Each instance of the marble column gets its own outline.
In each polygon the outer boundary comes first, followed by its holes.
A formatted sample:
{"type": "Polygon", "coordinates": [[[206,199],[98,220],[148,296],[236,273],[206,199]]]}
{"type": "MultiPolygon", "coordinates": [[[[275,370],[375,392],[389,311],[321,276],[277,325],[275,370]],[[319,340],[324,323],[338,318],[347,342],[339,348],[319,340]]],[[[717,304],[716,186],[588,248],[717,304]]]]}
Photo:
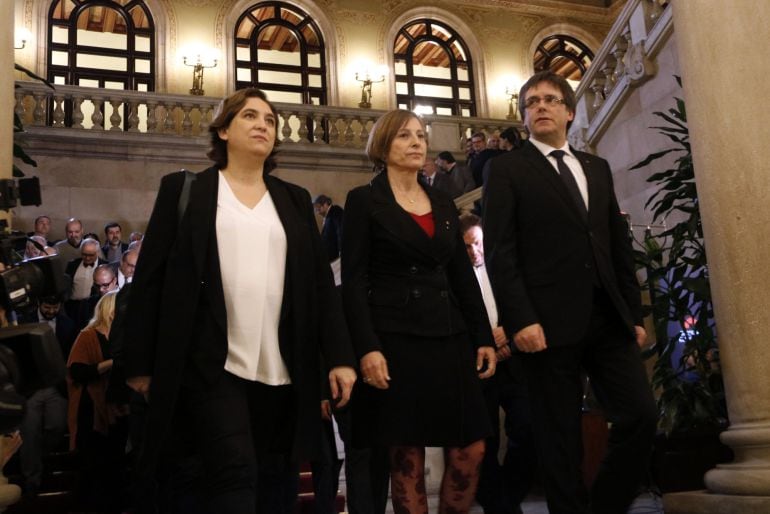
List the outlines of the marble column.
{"type": "Polygon", "coordinates": [[[768,81],[770,66],[765,42],[770,41],[770,2],[704,0],[672,1],[698,191],[707,250],[721,356],[731,425],[721,439],[735,451],[735,460],[709,471],[706,476],[707,492],[667,495],[664,501],[667,513],[770,513],[770,348],[767,343],[770,332],[770,153],[770,122],[768,118],[768,81]]]}
{"type": "MultiPolygon", "coordinates": [[[[14,1],[2,1],[0,5],[0,179],[8,178],[12,176],[13,112],[14,101],[13,88],[14,78],[13,67],[14,1]]],[[[21,496],[21,491],[18,486],[10,484],[0,469],[0,512],[4,511],[6,507],[17,501],[21,496]]],[[[3,454],[4,441],[0,436],[0,455],[3,454]]],[[[0,211],[0,219],[8,219],[8,213],[0,211]]]]}
{"type": "Polygon", "coordinates": [[[14,58],[13,38],[14,34],[14,1],[1,1],[0,6],[0,66],[2,70],[0,74],[0,178],[7,178],[11,176],[12,164],[13,118],[14,94],[13,96],[14,72],[13,68],[14,58]]]}

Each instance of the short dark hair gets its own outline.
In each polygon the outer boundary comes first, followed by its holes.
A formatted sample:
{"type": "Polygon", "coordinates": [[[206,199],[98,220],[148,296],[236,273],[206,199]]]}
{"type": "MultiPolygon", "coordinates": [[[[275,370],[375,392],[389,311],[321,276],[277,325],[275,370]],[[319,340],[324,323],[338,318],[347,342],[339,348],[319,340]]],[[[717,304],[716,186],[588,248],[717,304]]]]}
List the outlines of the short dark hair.
{"type": "Polygon", "coordinates": [[[115,222],[110,222],[105,225],[104,230],[105,235],[107,235],[109,229],[116,227],[122,230],[122,228],[119,223],[115,222]]]}
{"type": "Polygon", "coordinates": [[[472,141],[472,139],[477,137],[483,139],[485,142],[487,138],[486,135],[482,132],[476,132],[472,134],[471,139],[472,141]]]}
{"type": "Polygon", "coordinates": [[[278,115],[274,106],[267,98],[266,94],[258,88],[246,88],[237,91],[221,101],[208,130],[210,134],[211,147],[206,155],[221,169],[226,168],[228,163],[227,142],[219,137],[219,130],[228,127],[237,114],[243,107],[249,98],[258,98],[267,103],[276,121],[275,138],[272,151],[265,161],[263,172],[268,173],[275,169],[277,165],[275,158],[279,144],[278,135],[278,115]]]}
{"type": "Polygon", "coordinates": [[[500,138],[504,139],[510,143],[514,148],[518,148],[521,146],[522,142],[521,136],[517,128],[513,127],[508,127],[500,133],[500,138]]]}
{"type": "Polygon", "coordinates": [[[427,144],[427,135],[425,124],[421,117],[411,111],[401,109],[397,109],[388,112],[379,118],[372,127],[366,147],[366,154],[374,165],[376,171],[383,171],[386,167],[386,160],[392,143],[400,129],[411,119],[417,119],[420,123],[425,133],[426,143],[427,144]]]}
{"type": "Polygon", "coordinates": [[[331,205],[332,203],[332,199],[324,194],[320,194],[313,200],[313,204],[316,205],[331,205]]]}
{"type": "Polygon", "coordinates": [[[38,222],[39,221],[44,218],[49,220],[49,224],[51,220],[51,218],[47,215],[40,215],[35,218],[34,222],[35,226],[38,222]]]}
{"type": "Polygon", "coordinates": [[[44,304],[50,305],[54,305],[61,304],[62,301],[60,296],[58,295],[49,295],[39,298],[39,305],[44,304]]]}
{"type": "Polygon", "coordinates": [[[436,159],[440,159],[445,161],[449,163],[453,163],[457,161],[455,159],[451,152],[447,151],[442,151],[437,155],[436,159]]]}
{"type": "MultiPolygon", "coordinates": [[[[545,70],[535,74],[528,79],[520,89],[519,98],[519,110],[521,115],[521,119],[525,119],[526,109],[525,103],[526,99],[525,95],[528,90],[540,83],[545,82],[549,83],[560,90],[564,101],[565,106],[569,112],[576,113],[576,97],[574,91],[565,78],[549,70],[545,70]]],[[[569,121],[567,125],[568,131],[572,121],[569,121]]]]}
{"type": "Polygon", "coordinates": [[[470,213],[464,215],[459,218],[459,225],[460,231],[463,235],[470,229],[477,226],[481,228],[481,218],[474,214],[470,213]]]}

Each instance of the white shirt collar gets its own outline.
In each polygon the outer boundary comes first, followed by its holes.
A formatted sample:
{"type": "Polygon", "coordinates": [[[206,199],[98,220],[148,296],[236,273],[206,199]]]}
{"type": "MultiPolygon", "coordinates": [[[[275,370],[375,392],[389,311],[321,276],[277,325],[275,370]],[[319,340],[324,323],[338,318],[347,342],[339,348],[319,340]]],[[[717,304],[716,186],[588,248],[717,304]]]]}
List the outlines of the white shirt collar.
{"type": "Polygon", "coordinates": [[[529,140],[544,156],[549,156],[550,153],[556,150],[560,150],[564,151],[567,155],[575,157],[570,149],[569,144],[566,140],[564,145],[560,148],[553,147],[547,144],[537,140],[533,137],[530,137],[529,140]]]}

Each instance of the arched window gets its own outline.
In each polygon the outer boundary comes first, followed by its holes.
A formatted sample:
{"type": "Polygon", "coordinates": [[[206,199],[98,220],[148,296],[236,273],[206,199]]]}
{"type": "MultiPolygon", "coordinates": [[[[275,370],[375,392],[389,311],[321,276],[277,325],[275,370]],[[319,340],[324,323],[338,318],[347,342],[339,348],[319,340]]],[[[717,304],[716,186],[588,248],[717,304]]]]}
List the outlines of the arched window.
{"type": "Polygon", "coordinates": [[[455,31],[442,23],[426,19],[421,19],[405,25],[396,36],[394,47],[394,63],[396,83],[397,103],[399,107],[430,114],[476,116],[475,95],[470,54],[465,43],[455,31]]]}
{"type": "Polygon", "coordinates": [[[536,49],[534,57],[534,72],[550,70],[557,74],[574,83],[579,82],[593,60],[594,56],[590,49],[583,43],[574,37],[565,35],[553,35],[542,40],[536,49]]]}
{"type": "Polygon", "coordinates": [[[315,21],[299,8],[282,2],[269,1],[256,4],[248,9],[238,20],[235,27],[234,43],[236,89],[247,87],[258,87],[267,92],[271,101],[305,104],[325,105],[327,101],[325,76],[326,72],[323,37],[315,21]]]}
{"type": "Polygon", "coordinates": [[[146,91],[154,91],[155,83],[154,63],[155,59],[154,25],[151,14],[142,0],[54,0],[49,11],[48,38],[48,79],[53,83],[92,87],[146,91]]]}

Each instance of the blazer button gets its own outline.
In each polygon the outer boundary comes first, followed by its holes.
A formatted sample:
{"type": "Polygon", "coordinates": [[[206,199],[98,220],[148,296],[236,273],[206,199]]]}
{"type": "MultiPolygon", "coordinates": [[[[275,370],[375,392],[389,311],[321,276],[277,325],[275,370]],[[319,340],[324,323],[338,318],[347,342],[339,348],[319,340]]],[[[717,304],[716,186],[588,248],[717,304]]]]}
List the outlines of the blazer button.
{"type": "Polygon", "coordinates": [[[590,262],[586,262],[588,263],[584,263],[586,264],[584,265],[586,269],[591,269],[593,267],[591,263],[590,262]]]}
{"type": "Polygon", "coordinates": [[[440,293],[440,296],[443,298],[447,298],[448,296],[448,292],[446,290],[442,290],[440,293]]]}
{"type": "Polygon", "coordinates": [[[411,266],[409,270],[411,274],[416,274],[418,271],[417,267],[415,266],[411,266]]]}
{"type": "Polygon", "coordinates": [[[437,267],[436,265],[436,272],[438,273],[442,273],[443,271],[443,267],[442,265],[438,265],[437,267]]]}
{"type": "Polygon", "coordinates": [[[420,298],[422,295],[421,291],[417,289],[413,289],[411,293],[412,297],[416,299],[420,298]]]}

